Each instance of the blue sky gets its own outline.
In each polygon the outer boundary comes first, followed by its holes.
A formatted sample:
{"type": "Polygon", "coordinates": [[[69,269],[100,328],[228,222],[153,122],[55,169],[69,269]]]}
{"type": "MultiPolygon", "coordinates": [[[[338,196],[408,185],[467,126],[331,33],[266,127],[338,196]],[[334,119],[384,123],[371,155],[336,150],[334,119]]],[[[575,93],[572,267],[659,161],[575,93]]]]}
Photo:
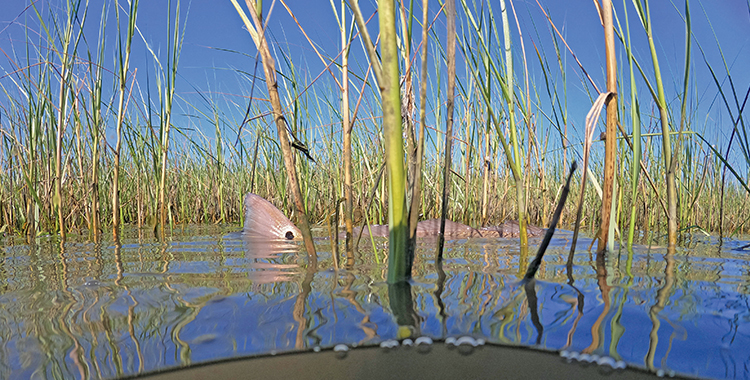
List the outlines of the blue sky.
{"type": "MultiPolygon", "coordinates": [[[[196,0],[181,2],[185,36],[179,67],[178,94],[184,100],[177,104],[175,123],[201,128],[211,136],[215,127],[197,115],[196,109],[210,112],[195,90],[218,101],[226,125],[238,124],[243,117],[252,85],[238,70],[252,73],[255,68],[255,47],[230,1],[196,0]]],[[[693,130],[713,132],[712,140],[721,146],[730,132],[730,121],[698,48],[699,42],[723,85],[725,93],[730,91],[716,41],[720,44],[741,102],[750,84],[748,39],[750,35],[750,15],[748,2],[739,0],[703,1],[691,0],[694,40],[693,44],[691,100],[696,105],[693,130]]],[[[592,0],[539,0],[600,89],[604,87],[604,51],[602,29],[592,0]]],[[[652,0],[650,5],[659,57],[668,101],[679,105],[676,95],[682,84],[685,35],[683,19],[684,1],[652,0]]],[[[277,53],[286,53],[303,82],[313,81],[325,68],[282,3],[265,0],[264,5],[265,16],[270,13],[270,35],[277,53]]],[[[137,25],[143,37],[135,36],[131,66],[136,70],[140,88],[145,91],[147,70],[153,87],[154,63],[145,47],[146,41],[156,52],[165,53],[167,48],[167,0],[141,0],[137,25]]],[[[10,86],[8,73],[13,71],[14,55],[22,57],[25,43],[24,24],[38,32],[38,22],[32,8],[25,11],[29,0],[3,0],[0,10],[0,47],[10,59],[0,56],[0,80],[4,86],[10,86]]],[[[338,29],[329,1],[289,0],[288,4],[303,29],[327,58],[336,56],[340,48],[338,29]]],[[[515,1],[515,5],[530,65],[531,79],[539,88],[541,102],[545,103],[542,76],[533,52],[533,42],[541,49],[555,68],[556,61],[548,24],[535,0],[515,1]]],[[[564,57],[568,79],[568,110],[573,126],[581,126],[590,104],[580,79],[580,71],[567,50],[564,57]]],[[[644,31],[637,19],[631,1],[626,1],[636,54],[653,82],[650,55],[644,31]]],[[[91,0],[85,31],[90,43],[95,45],[102,5],[106,3],[111,8],[114,1],[91,0]]],[[[114,69],[115,19],[110,9],[109,13],[106,51],[108,68],[114,69]]],[[[357,40],[352,51],[353,70],[361,76],[367,63],[357,40]]],[[[335,114],[315,114],[303,124],[306,128],[334,122],[335,114]]],[[[331,92],[333,85],[329,74],[324,73],[313,86],[317,94],[331,92]]],[[[62,9],[64,1],[37,0],[37,7],[44,12],[62,9]]],[[[641,84],[639,90],[642,111],[647,112],[652,106],[645,87],[641,84]]],[[[521,66],[519,40],[514,23],[515,64],[518,71],[521,66]]],[[[627,74],[626,58],[618,42],[620,73],[627,74]]],[[[253,96],[265,98],[265,84],[257,81],[253,96]]],[[[375,5],[370,1],[361,1],[365,17],[371,15],[375,5]]],[[[439,16],[436,23],[438,37],[444,38],[444,16],[439,16]]],[[[624,28],[623,2],[615,0],[615,8],[624,28]]],[[[467,25],[459,1],[459,28],[467,25]]],[[[311,130],[307,137],[317,142],[324,138],[311,130]]],[[[377,16],[369,29],[373,36],[377,34],[377,16]]],[[[464,65],[459,62],[458,75],[465,81],[464,65]]],[[[493,2],[494,13],[499,21],[499,3],[493,2]]],[[[328,97],[329,102],[337,99],[335,94],[328,97]]],[[[262,76],[262,68],[258,65],[257,73],[262,76]]],[[[354,80],[353,85],[359,87],[362,83],[354,80]]],[[[277,54],[277,67],[282,65],[277,54]]],[[[268,104],[255,102],[262,108],[268,104]]]]}

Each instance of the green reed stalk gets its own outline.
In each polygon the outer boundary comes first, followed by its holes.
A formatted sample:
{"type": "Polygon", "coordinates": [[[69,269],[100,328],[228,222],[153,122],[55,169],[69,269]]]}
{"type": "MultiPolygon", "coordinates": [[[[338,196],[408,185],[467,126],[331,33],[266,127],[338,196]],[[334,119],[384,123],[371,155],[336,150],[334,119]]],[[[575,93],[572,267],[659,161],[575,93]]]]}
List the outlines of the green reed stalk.
{"type": "Polygon", "coordinates": [[[61,238],[65,240],[65,223],[61,190],[62,184],[62,162],[63,136],[66,130],[67,111],[67,101],[68,95],[66,90],[71,86],[72,69],[78,44],[82,35],[86,17],[86,13],[79,19],[78,13],[80,9],[81,1],[67,0],[66,5],[66,21],[64,31],[59,32],[60,48],[57,52],[60,63],[60,83],[57,110],[57,122],[56,139],[54,144],[55,150],[55,172],[53,205],[57,211],[58,221],[58,231],[61,238]],[[80,27],[74,41],[74,31],[77,23],[80,27]]]}
{"type": "Polygon", "coordinates": [[[465,127],[464,131],[466,144],[464,158],[464,201],[463,220],[464,224],[471,224],[471,214],[475,211],[472,206],[471,197],[468,195],[472,192],[470,188],[472,180],[471,164],[473,143],[472,122],[472,105],[471,101],[472,97],[472,91],[474,87],[473,80],[470,79],[469,91],[466,98],[465,111],[465,127]]]}
{"type": "Polygon", "coordinates": [[[635,80],[631,38],[627,13],[627,7],[624,0],[623,1],[623,6],[625,17],[627,36],[627,43],[625,43],[626,53],[628,57],[630,80],[630,111],[632,127],[633,151],[633,161],[631,167],[630,177],[631,185],[631,205],[627,244],[628,248],[632,249],[635,230],[635,225],[637,206],[636,200],[638,194],[637,190],[639,179],[642,151],[641,153],[641,129],[640,112],[637,97],[637,88],[635,80]]]}
{"type": "Polygon", "coordinates": [[[672,169],[672,150],[667,107],[659,63],[654,42],[650,12],[648,0],[634,0],[638,14],[646,32],[649,44],[656,82],[657,93],[654,99],[659,111],[660,121],[662,129],[662,152],[664,163],[667,192],[666,196],[667,200],[668,214],[666,215],[668,220],[668,242],[670,246],[676,245],[677,239],[677,195],[676,190],[675,175],[672,169]]]}
{"type": "MultiPolygon", "coordinates": [[[[172,30],[171,13],[171,0],[168,2],[167,29],[168,41],[166,71],[165,76],[166,81],[162,92],[159,84],[160,92],[159,94],[161,102],[160,139],[160,154],[161,152],[160,167],[161,171],[159,185],[159,220],[163,233],[166,226],[169,209],[166,198],[166,184],[169,144],[169,139],[171,127],[171,117],[178,63],[184,34],[180,34],[179,27],[180,5],[180,0],[177,1],[175,15],[174,30],[172,30]]],[[[169,219],[171,224],[172,218],[169,219]]]]}
{"type": "MultiPolygon", "coordinates": [[[[537,151],[537,160],[539,157],[538,147],[536,144],[536,126],[531,120],[531,110],[529,76],[528,66],[523,36],[519,21],[513,4],[513,0],[509,0],[510,7],[512,11],[517,28],[521,51],[521,56],[523,64],[523,70],[525,85],[525,96],[526,100],[524,108],[524,102],[519,101],[519,109],[523,118],[528,134],[525,164],[524,168],[526,172],[530,171],[532,148],[537,151]]],[[[529,181],[531,177],[528,175],[524,177],[524,193],[528,194],[529,190],[529,181]]],[[[525,213],[528,213],[528,195],[524,196],[525,213]]],[[[543,173],[543,169],[540,167],[538,172],[543,173]]],[[[519,98],[523,99],[523,92],[519,98]]],[[[527,216],[523,221],[527,221],[527,216]]]]}
{"type": "MultiPolygon", "coordinates": [[[[483,171],[482,205],[481,226],[487,222],[488,217],[489,201],[488,197],[491,165],[490,154],[490,141],[492,137],[492,119],[490,111],[490,104],[486,100],[485,105],[487,110],[486,123],[484,130],[484,142],[483,171]]],[[[484,66],[486,77],[486,81],[483,86],[481,81],[473,81],[479,85],[483,87],[478,90],[491,99],[492,89],[492,78],[490,68],[490,57],[486,54],[481,54],[480,57],[484,66]]],[[[488,29],[492,28],[493,18],[488,19],[488,29]]],[[[480,30],[479,33],[487,33],[480,30]]],[[[487,39],[491,43],[491,39],[487,39]]]]}
{"type": "Polygon", "coordinates": [[[350,4],[374,73],[380,88],[383,110],[383,127],[385,138],[386,164],[388,171],[388,186],[389,256],[388,283],[395,283],[410,279],[412,264],[407,245],[408,238],[405,187],[404,154],[398,60],[398,48],[396,40],[394,0],[380,0],[378,8],[380,31],[382,66],[368,32],[357,0],[353,0],[350,4]]]}
{"type": "Polygon", "coordinates": [[[91,138],[91,172],[89,192],[89,205],[90,209],[89,222],[89,234],[97,240],[100,232],[99,178],[99,159],[101,154],[100,149],[101,137],[103,133],[102,96],[103,75],[106,35],[106,3],[102,8],[102,13],[100,23],[98,56],[95,63],[89,51],[88,55],[90,87],[91,116],[88,124],[91,138]]]}
{"type": "MultiPolygon", "coordinates": [[[[676,144],[676,154],[672,161],[668,171],[670,173],[676,173],[680,150],[681,144],[684,136],[683,133],[687,123],[687,109],[686,111],[688,93],[691,53],[691,35],[692,33],[689,1],[685,0],[685,24],[686,28],[684,73],[683,78],[683,90],[681,102],[680,119],[680,123],[678,136],[678,140],[676,144]]],[[[683,173],[696,174],[696,171],[683,171],[683,173]]],[[[688,183],[695,183],[693,180],[688,183]]],[[[692,163],[692,161],[687,161],[688,163],[692,163]]]]}
{"type": "Polygon", "coordinates": [[[219,117],[219,111],[216,105],[212,101],[213,118],[216,136],[216,169],[217,171],[216,175],[217,181],[216,188],[218,203],[219,214],[218,218],[218,222],[224,223],[226,222],[225,215],[224,192],[224,185],[226,181],[225,170],[226,165],[223,152],[223,144],[221,123],[219,117]]]}
{"type": "MultiPolygon", "coordinates": [[[[515,182],[518,211],[518,215],[520,244],[522,249],[528,246],[528,242],[526,212],[526,197],[524,185],[524,180],[521,163],[521,157],[520,148],[517,130],[515,122],[514,83],[513,58],[512,56],[510,28],[505,0],[500,0],[502,25],[503,29],[506,71],[505,83],[501,84],[508,109],[508,122],[510,134],[510,144],[512,144],[512,150],[503,137],[501,139],[515,182]]],[[[498,136],[503,136],[499,130],[498,136]]],[[[500,125],[496,123],[496,129],[500,125]]]]}
{"type": "MultiPolygon", "coordinates": [[[[421,168],[418,164],[420,160],[418,156],[420,154],[419,145],[422,140],[421,135],[416,136],[415,123],[413,118],[415,105],[415,85],[412,72],[412,53],[413,21],[415,17],[412,0],[409,4],[409,10],[407,15],[403,2],[401,2],[400,13],[403,46],[401,50],[402,56],[405,63],[404,84],[404,93],[402,97],[404,114],[403,118],[406,130],[405,132],[406,138],[408,190],[409,194],[407,198],[411,200],[408,206],[408,248],[409,256],[413,258],[416,240],[416,227],[420,205],[421,194],[417,191],[416,181],[421,179],[421,168]]],[[[416,53],[413,58],[416,59],[416,53]]]]}
{"type": "Polygon", "coordinates": [[[411,269],[412,263],[408,253],[407,244],[408,239],[405,191],[405,180],[404,157],[400,88],[399,79],[398,47],[396,39],[395,18],[395,8],[393,0],[379,0],[378,8],[381,42],[382,70],[382,81],[379,82],[383,107],[383,126],[385,138],[386,160],[388,171],[388,187],[389,250],[389,259],[388,282],[392,284],[407,280],[411,277],[411,269]]]}
{"type": "MultiPolygon", "coordinates": [[[[39,188],[40,180],[39,170],[42,166],[40,153],[44,151],[43,130],[43,121],[46,117],[47,109],[50,105],[46,99],[51,99],[50,70],[48,65],[42,66],[38,69],[36,79],[30,64],[23,72],[25,76],[20,85],[26,93],[31,95],[27,97],[27,108],[20,110],[26,117],[25,122],[19,123],[19,137],[25,136],[25,148],[28,163],[24,163],[23,156],[20,151],[20,142],[16,143],[16,154],[21,168],[27,194],[26,201],[24,207],[25,213],[23,217],[25,220],[24,231],[28,239],[38,235],[41,231],[41,215],[44,208],[44,202],[40,195],[47,192],[39,188]],[[20,132],[20,124],[26,125],[25,134],[20,132]]],[[[26,28],[26,61],[31,63],[31,48],[32,44],[28,35],[30,28],[26,28]]],[[[47,57],[41,57],[47,62],[51,62],[52,49],[47,49],[47,57]]],[[[13,97],[8,94],[9,100],[13,97]]],[[[37,13],[40,20],[42,16],[37,13]]]]}
{"type": "MultiPolygon", "coordinates": [[[[112,193],[111,197],[112,203],[112,220],[113,232],[115,236],[119,235],[119,231],[121,219],[120,212],[120,154],[122,141],[122,128],[124,121],[125,114],[124,101],[126,92],[127,76],[129,70],[130,56],[132,38],[135,32],[135,27],[137,15],[138,0],[131,0],[128,14],[129,18],[125,39],[125,45],[123,48],[122,38],[122,34],[120,30],[120,12],[117,6],[115,11],[117,23],[118,43],[118,68],[119,90],[116,131],[116,142],[113,154],[113,172],[112,193]]],[[[170,8],[171,13],[171,3],[170,8]]]]}

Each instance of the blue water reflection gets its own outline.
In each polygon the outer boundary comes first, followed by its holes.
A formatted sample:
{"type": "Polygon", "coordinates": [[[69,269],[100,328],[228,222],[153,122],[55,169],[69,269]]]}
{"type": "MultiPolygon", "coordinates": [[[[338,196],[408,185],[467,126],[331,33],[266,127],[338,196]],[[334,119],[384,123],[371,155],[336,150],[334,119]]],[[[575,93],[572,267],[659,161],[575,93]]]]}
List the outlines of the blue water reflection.
{"type": "Polygon", "coordinates": [[[306,256],[294,242],[245,241],[225,228],[175,230],[166,242],[140,236],[137,230],[117,244],[110,241],[100,244],[73,241],[62,246],[53,239],[4,247],[0,274],[0,378],[112,378],[231,357],[346,345],[375,345],[388,339],[427,336],[436,340],[465,335],[484,338],[489,342],[608,356],[637,367],[711,378],[747,378],[750,356],[747,253],[743,241],[730,241],[721,246],[710,238],[669,254],[665,248],[639,247],[632,252],[622,250],[599,259],[587,250],[590,240],[580,240],[571,265],[567,265],[570,233],[562,231],[553,241],[538,274],[538,280],[527,286],[519,282],[533,253],[521,253],[517,240],[474,239],[448,242],[442,274],[433,267],[434,241],[421,241],[415,260],[413,282],[403,289],[384,284],[386,271],[384,241],[362,242],[352,262],[341,257],[340,268],[335,268],[329,242],[318,241],[320,264],[316,272],[307,267],[306,256]]]}

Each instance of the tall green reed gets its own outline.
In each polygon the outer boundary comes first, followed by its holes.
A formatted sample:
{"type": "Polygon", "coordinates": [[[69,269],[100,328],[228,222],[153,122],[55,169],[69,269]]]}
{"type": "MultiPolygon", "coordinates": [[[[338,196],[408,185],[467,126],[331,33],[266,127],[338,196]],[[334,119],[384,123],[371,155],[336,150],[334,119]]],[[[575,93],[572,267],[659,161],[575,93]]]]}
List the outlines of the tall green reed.
{"type": "MultiPolygon", "coordinates": [[[[652,28],[652,23],[648,1],[635,0],[636,10],[642,25],[647,34],[654,72],[654,76],[656,83],[656,94],[652,94],[659,110],[659,114],[662,131],[662,154],[666,171],[665,175],[667,188],[667,194],[666,194],[668,209],[667,220],[668,218],[668,240],[670,246],[674,246],[677,241],[677,231],[678,227],[677,214],[677,194],[675,178],[672,162],[673,158],[670,129],[669,126],[669,118],[665,96],[662,77],[657,55],[652,28]]],[[[685,67],[689,70],[689,64],[685,67]]]]}
{"type": "Polygon", "coordinates": [[[116,140],[114,152],[113,174],[111,200],[112,202],[112,215],[113,231],[116,236],[118,234],[121,221],[120,214],[120,158],[122,138],[122,129],[126,111],[125,106],[126,88],[129,70],[132,38],[135,32],[138,4],[138,0],[131,0],[128,15],[128,24],[125,34],[125,45],[123,46],[121,27],[119,3],[115,8],[117,27],[117,55],[119,87],[118,85],[119,95],[117,109],[116,136],[116,140]]]}

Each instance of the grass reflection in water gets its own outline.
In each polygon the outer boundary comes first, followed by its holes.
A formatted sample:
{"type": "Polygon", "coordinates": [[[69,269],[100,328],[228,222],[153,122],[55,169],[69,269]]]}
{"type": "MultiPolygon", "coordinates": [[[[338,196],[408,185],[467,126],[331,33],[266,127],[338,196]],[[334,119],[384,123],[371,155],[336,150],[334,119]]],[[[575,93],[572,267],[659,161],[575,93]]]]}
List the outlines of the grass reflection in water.
{"type": "Polygon", "coordinates": [[[41,239],[36,244],[5,247],[0,280],[0,378],[111,378],[235,357],[346,346],[375,346],[392,339],[429,337],[437,342],[469,335],[491,344],[518,345],[612,359],[652,371],[716,378],[744,377],[749,357],[747,280],[748,264],[740,241],[725,243],[721,248],[709,239],[669,255],[666,249],[639,247],[632,253],[623,250],[599,261],[585,249],[591,241],[582,238],[571,268],[566,267],[571,232],[557,231],[532,288],[519,283],[530,258],[520,254],[515,239],[478,239],[450,241],[444,252],[443,276],[435,271],[432,259],[436,241],[422,240],[415,258],[413,282],[403,287],[385,285],[384,241],[380,241],[379,263],[372,252],[360,251],[353,269],[335,271],[327,242],[319,241],[319,272],[307,271],[306,255],[297,243],[263,243],[244,241],[229,232],[238,228],[229,226],[214,228],[197,227],[174,231],[167,243],[139,236],[139,231],[127,231],[119,245],[108,241],[100,245],[78,242],[72,237],[62,250],[56,241],[41,239]]]}

